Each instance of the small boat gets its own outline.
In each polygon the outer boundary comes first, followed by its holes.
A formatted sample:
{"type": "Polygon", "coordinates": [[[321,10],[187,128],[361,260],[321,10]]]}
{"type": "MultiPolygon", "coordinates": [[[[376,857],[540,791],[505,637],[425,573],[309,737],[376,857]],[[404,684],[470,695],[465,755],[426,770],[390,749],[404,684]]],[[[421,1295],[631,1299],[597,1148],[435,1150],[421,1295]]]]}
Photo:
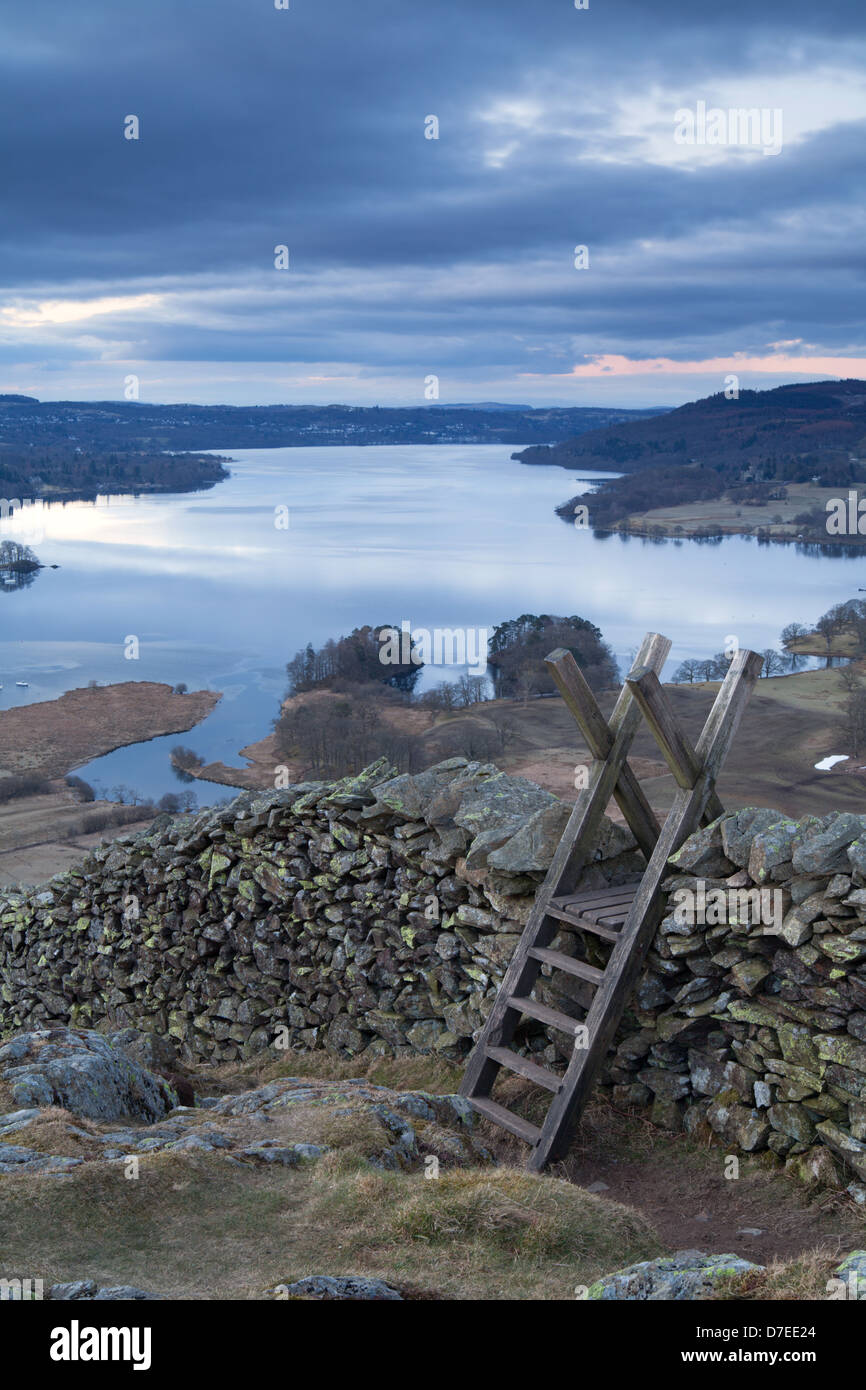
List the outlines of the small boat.
{"type": "Polygon", "coordinates": [[[21,687],[29,688],[29,682],[20,681],[16,681],[16,686],[21,687]]]}

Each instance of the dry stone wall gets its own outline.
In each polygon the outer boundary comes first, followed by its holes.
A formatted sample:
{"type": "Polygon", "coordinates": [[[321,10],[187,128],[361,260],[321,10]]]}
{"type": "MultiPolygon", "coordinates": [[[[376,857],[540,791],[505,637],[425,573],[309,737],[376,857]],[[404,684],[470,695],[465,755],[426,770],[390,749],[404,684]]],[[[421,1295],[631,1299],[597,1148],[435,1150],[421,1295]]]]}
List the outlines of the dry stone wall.
{"type": "MultiPolygon", "coordinates": [[[[172,1038],[187,1059],[233,1060],[269,1047],[321,1048],[349,1057],[427,1052],[458,1059],[466,1055],[490,1007],[570,810],[533,783],[457,757],[411,777],[378,763],[354,778],[241,797],[193,817],[159,818],[146,834],[116,840],[38,890],[0,894],[0,1034],[57,1022],[87,1027],[144,1028],[172,1038]]],[[[671,862],[668,907],[601,1080],[620,1104],[649,1107],[654,1122],[673,1129],[706,1123],[734,1150],[771,1150],[807,1176],[821,1176],[833,1154],[866,1183],[866,817],[843,814],[793,821],[772,810],[749,808],[723,817],[688,840],[671,862]],[[725,908],[708,908],[723,892],[725,908]]],[[[584,887],[620,884],[639,876],[644,863],[628,830],[605,819],[584,887]]],[[[545,970],[535,992],[565,1013],[582,1018],[590,986],[545,970]]],[[[564,1061],[566,1041],[527,1021],[516,1042],[554,1066],[564,1061]]],[[[553,945],[603,965],[606,947],[593,936],[564,931],[553,945]]]]}
{"type": "MultiPolygon", "coordinates": [[[[785,1158],[789,1167],[806,1180],[831,1178],[831,1153],[859,1178],[866,1181],[866,816],[837,814],[793,820],[766,808],[748,808],[725,816],[691,837],[672,859],[667,913],[654,941],[634,1018],[642,1027],[621,1041],[608,1073],[618,1100],[651,1104],[654,1121],[675,1128],[706,1123],[732,1147],[748,1151],[767,1149],[785,1158]]],[[[866,1193],[855,1184],[857,1200],[866,1200],[866,1193]]]]}
{"type": "MultiPolygon", "coordinates": [[[[248,794],[192,818],[160,818],[146,834],[118,839],[37,891],[0,895],[0,1032],[52,1022],[146,1028],[175,1038],[188,1059],[230,1060],[270,1046],[325,1047],[341,1054],[435,1052],[456,1058],[466,1053],[488,1010],[570,810],[533,783],[457,757],[414,777],[397,775],[383,762],[337,784],[307,784],[258,796],[248,794]]],[[[631,834],[606,820],[586,882],[591,886],[622,882],[641,870],[631,834]]],[[[537,1030],[530,1045],[543,1050],[550,1042],[537,1030]]]]}

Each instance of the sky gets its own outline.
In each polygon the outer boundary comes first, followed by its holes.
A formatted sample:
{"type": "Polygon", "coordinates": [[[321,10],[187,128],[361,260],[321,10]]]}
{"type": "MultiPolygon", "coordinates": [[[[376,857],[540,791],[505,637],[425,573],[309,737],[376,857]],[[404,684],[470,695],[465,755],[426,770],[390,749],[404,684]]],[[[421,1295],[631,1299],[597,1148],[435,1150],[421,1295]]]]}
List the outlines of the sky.
{"type": "Polygon", "coordinates": [[[7,0],[0,25],[0,389],[50,398],[245,404],[301,402],[403,405],[493,400],[543,405],[669,406],[723,389],[732,373],[743,387],[768,388],[787,381],[866,376],[864,145],[866,134],[866,21],[861,0],[727,0],[590,0],[581,10],[570,0],[150,0],[140,6],[109,0],[7,0]]]}

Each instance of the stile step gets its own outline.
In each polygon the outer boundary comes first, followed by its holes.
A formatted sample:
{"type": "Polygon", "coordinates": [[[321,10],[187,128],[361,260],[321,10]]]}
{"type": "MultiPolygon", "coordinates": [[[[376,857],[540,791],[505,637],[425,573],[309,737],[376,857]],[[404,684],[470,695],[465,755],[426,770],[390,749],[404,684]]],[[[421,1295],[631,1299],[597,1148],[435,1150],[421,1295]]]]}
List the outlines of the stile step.
{"type": "Polygon", "coordinates": [[[509,1131],[531,1145],[535,1145],[541,1136],[541,1130],[489,1098],[468,1096],[469,1102],[477,1112],[499,1126],[509,1131]]]}
{"type": "Polygon", "coordinates": [[[581,916],[576,912],[559,908],[552,904],[547,909],[548,915],[564,922],[582,931],[588,931],[610,942],[616,942],[619,938],[619,933],[604,925],[592,921],[581,916]]]}
{"type": "Polygon", "coordinates": [[[604,972],[586,962],[567,955],[562,952],[547,948],[533,947],[528,950],[529,956],[551,967],[589,982],[595,986],[600,984],[604,976],[604,972]]]}
{"type": "Polygon", "coordinates": [[[556,1093],[561,1089],[562,1078],[531,1060],[504,1047],[487,1047],[487,1056],[514,1073],[522,1075],[536,1084],[556,1093]]]}
{"type": "Polygon", "coordinates": [[[530,997],[512,996],[508,1000],[509,1006],[558,1030],[571,1036],[576,1037],[585,1026],[583,1022],[570,1017],[530,997]]]}

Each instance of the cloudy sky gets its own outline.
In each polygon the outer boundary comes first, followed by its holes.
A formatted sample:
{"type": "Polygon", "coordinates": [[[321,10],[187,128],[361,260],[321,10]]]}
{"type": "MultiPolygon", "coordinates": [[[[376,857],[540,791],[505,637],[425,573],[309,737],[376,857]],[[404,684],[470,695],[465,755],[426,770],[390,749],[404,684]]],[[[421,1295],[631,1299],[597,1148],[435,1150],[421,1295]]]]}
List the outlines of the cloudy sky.
{"type": "Polygon", "coordinates": [[[567,0],[295,0],[281,10],[270,0],[77,0],[7,0],[0,30],[0,387],[54,399],[122,399],[127,375],[139,376],[141,399],[153,401],[423,403],[426,377],[437,376],[442,402],[494,400],[550,404],[674,404],[721,389],[729,372],[750,386],[866,373],[864,146],[866,135],[866,37],[861,0],[696,0],[593,0],[581,11],[567,0]],[[289,269],[275,268],[275,247],[289,248],[289,269]],[[740,109],[763,113],[753,124],[729,116],[740,109]],[[130,115],[139,121],[139,139],[125,139],[130,115]]]}

